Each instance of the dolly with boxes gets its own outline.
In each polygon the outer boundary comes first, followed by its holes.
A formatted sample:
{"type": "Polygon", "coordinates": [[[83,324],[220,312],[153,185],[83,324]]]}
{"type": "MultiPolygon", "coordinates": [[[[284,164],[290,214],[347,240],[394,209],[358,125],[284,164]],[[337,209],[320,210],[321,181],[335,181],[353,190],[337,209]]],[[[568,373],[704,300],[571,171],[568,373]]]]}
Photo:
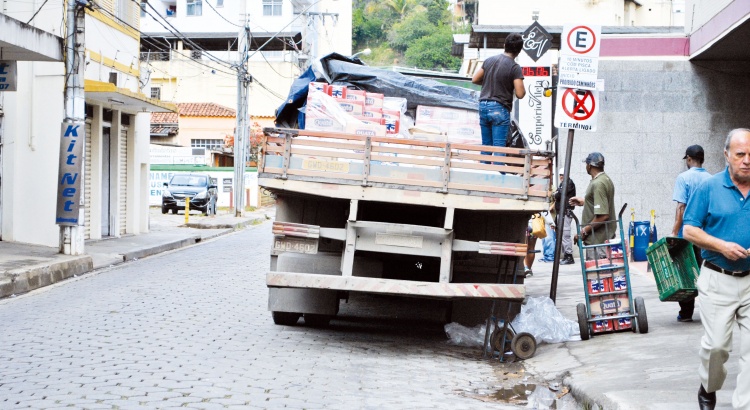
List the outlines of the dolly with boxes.
{"type": "Polygon", "coordinates": [[[622,215],[626,206],[624,205],[619,213],[618,220],[604,222],[604,229],[611,228],[615,223],[620,237],[602,244],[584,245],[580,236],[581,229],[578,219],[574,216],[579,238],[578,243],[582,265],[582,270],[584,286],[585,303],[577,304],[577,315],[582,340],[588,340],[592,335],[596,334],[626,330],[642,333],[648,333],[648,325],[645,306],[642,296],[633,298],[630,285],[627,249],[621,245],[624,241],[624,233],[622,223],[622,215]],[[585,260],[586,253],[607,256],[601,259],[585,260]]]}

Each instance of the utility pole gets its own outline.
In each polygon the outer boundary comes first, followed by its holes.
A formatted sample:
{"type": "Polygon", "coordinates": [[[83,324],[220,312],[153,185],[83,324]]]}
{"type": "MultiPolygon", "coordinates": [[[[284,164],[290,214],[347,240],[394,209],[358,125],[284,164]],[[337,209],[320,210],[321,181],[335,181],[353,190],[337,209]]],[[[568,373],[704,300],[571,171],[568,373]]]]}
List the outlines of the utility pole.
{"type": "Polygon", "coordinates": [[[238,54],[240,58],[237,67],[237,106],[236,127],[234,143],[234,191],[235,217],[241,217],[244,209],[245,189],[244,179],[248,137],[249,130],[248,123],[248,91],[251,78],[247,70],[249,54],[248,50],[250,42],[249,39],[250,31],[248,25],[247,17],[246,0],[240,2],[242,21],[238,36],[238,54]]]}
{"type": "Polygon", "coordinates": [[[85,103],[84,86],[85,18],[84,7],[87,1],[67,0],[67,14],[65,44],[65,68],[66,78],[64,98],[65,114],[61,135],[60,168],[58,181],[57,210],[56,222],[60,227],[59,252],[68,255],[80,255],[84,253],[83,226],[85,222],[84,211],[85,196],[83,190],[83,148],[85,140],[85,103]]]}

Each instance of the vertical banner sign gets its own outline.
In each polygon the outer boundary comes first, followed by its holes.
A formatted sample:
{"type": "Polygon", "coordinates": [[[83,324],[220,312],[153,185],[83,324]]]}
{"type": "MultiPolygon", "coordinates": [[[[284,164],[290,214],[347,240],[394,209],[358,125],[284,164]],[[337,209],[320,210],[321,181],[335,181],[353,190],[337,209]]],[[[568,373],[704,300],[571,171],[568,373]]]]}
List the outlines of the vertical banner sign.
{"type": "Polygon", "coordinates": [[[548,141],[552,140],[552,99],[544,96],[544,89],[551,87],[552,82],[551,73],[551,62],[550,55],[546,54],[534,61],[528,56],[521,54],[518,58],[518,62],[523,71],[526,96],[518,102],[518,114],[519,126],[531,149],[537,149],[546,150],[548,141]]]}
{"type": "Polygon", "coordinates": [[[600,107],[599,92],[597,88],[598,62],[601,39],[601,27],[593,25],[566,25],[563,30],[561,41],[558,88],[555,115],[555,127],[589,131],[595,131],[600,107]]]}
{"type": "Polygon", "coordinates": [[[83,151],[85,134],[85,122],[64,123],[61,128],[59,172],[57,181],[58,185],[57,198],[56,224],[70,226],[82,225],[83,221],[79,221],[79,214],[82,184],[83,151]]]}
{"type": "Polygon", "coordinates": [[[17,65],[16,61],[4,61],[0,60],[0,91],[17,91],[17,65]]]}

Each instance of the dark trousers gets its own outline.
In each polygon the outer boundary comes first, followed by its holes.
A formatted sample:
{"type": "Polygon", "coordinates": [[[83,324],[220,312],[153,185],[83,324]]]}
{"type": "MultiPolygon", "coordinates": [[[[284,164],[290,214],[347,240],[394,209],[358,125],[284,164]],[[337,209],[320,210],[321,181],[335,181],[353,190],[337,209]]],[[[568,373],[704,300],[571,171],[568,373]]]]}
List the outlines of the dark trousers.
{"type": "MultiPolygon", "coordinates": [[[[680,306],[679,316],[683,318],[691,318],[694,312],[695,302],[695,297],[678,302],[680,306]]],[[[701,255],[701,249],[694,245],[693,244],[693,249],[695,253],[695,256],[699,269],[702,265],[703,259],[701,255]]]]}

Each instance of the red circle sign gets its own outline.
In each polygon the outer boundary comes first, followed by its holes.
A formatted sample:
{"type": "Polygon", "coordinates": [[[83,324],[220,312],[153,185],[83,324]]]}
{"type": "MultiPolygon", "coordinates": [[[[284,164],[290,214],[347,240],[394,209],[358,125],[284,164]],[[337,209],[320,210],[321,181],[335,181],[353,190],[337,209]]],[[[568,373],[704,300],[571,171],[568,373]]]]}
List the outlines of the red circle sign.
{"type": "Polygon", "coordinates": [[[562,96],[561,103],[563,109],[566,114],[567,115],[574,120],[579,121],[583,121],[589,119],[595,111],[596,104],[593,93],[587,89],[583,95],[578,94],[572,89],[566,89],[562,96]],[[568,106],[567,102],[572,95],[573,99],[572,111],[568,106]]]}
{"type": "Polygon", "coordinates": [[[597,39],[595,33],[591,28],[584,26],[577,26],[570,30],[567,37],[566,41],[568,46],[570,50],[578,54],[583,54],[587,53],[593,49],[596,44],[597,39]],[[590,46],[581,51],[575,48],[571,44],[571,36],[580,29],[583,31],[587,32],[591,35],[592,39],[590,46]]]}

